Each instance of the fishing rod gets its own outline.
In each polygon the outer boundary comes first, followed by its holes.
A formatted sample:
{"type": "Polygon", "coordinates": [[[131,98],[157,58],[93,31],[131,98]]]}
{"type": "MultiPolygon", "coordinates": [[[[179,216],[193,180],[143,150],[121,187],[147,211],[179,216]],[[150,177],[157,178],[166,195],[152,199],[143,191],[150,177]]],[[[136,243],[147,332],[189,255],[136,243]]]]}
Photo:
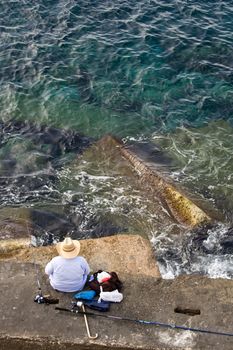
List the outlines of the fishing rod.
{"type": "Polygon", "coordinates": [[[233,336],[233,333],[231,333],[216,331],[206,329],[194,328],[183,326],[172,324],[168,324],[156,321],[149,321],[138,319],[134,319],[126,317],[117,316],[111,315],[104,315],[96,313],[90,312],[84,312],[73,308],[71,309],[59,307],[55,307],[55,310],[63,311],[78,314],[90,316],[94,316],[111,319],[115,320],[128,321],[141,324],[151,325],[155,325],[161,327],[174,329],[178,329],[188,331],[194,332],[205,333],[216,335],[227,336],[233,336]]]}
{"type": "MultiPolygon", "coordinates": [[[[38,290],[36,295],[34,298],[34,302],[38,303],[39,304],[57,304],[59,303],[59,299],[55,298],[51,298],[51,296],[49,295],[43,295],[40,281],[39,274],[38,266],[35,261],[35,257],[33,260],[33,265],[35,269],[35,272],[37,284],[38,290]]],[[[27,219],[26,221],[25,219],[28,233],[29,235],[28,223],[27,219]]]]}
{"type": "Polygon", "coordinates": [[[41,286],[39,276],[38,266],[35,264],[35,260],[34,262],[34,265],[36,273],[36,277],[38,289],[37,295],[34,298],[34,302],[37,302],[39,304],[57,304],[59,303],[59,299],[55,298],[53,298],[49,295],[43,295],[41,286]]]}

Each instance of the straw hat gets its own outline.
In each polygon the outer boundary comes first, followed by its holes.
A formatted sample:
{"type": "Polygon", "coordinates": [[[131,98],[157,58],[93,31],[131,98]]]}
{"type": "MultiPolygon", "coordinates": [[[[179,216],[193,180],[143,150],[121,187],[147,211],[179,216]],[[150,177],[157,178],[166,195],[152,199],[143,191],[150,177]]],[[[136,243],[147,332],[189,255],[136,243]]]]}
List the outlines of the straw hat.
{"type": "Polygon", "coordinates": [[[75,257],[79,254],[80,248],[80,244],[78,240],[73,240],[69,237],[66,237],[63,242],[59,242],[56,246],[57,252],[58,250],[59,255],[65,258],[70,259],[75,257]]]}

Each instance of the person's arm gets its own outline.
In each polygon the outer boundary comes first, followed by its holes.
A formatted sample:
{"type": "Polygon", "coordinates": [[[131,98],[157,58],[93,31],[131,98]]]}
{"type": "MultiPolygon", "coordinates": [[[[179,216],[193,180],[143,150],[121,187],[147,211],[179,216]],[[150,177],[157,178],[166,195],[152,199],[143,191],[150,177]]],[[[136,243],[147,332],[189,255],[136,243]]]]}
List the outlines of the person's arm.
{"type": "Polygon", "coordinates": [[[84,271],[84,274],[87,275],[90,273],[90,268],[85,258],[83,258],[83,262],[82,266],[84,271]]]}
{"type": "Polygon", "coordinates": [[[45,269],[45,273],[48,275],[49,275],[53,274],[53,270],[54,272],[53,267],[52,261],[51,261],[46,265],[45,269]]]}

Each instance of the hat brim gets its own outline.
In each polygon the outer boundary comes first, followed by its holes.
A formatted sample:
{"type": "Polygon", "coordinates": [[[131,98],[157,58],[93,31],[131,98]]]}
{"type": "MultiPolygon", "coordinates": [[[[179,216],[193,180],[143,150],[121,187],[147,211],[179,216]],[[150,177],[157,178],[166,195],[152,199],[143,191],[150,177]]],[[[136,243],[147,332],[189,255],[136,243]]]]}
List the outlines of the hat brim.
{"type": "Polygon", "coordinates": [[[57,251],[59,255],[67,259],[71,259],[75,257],[79,254],[80,250],[80,245],[79,241],[75,240],[73,240],[73,241],[75,248],[75,249],[69,252],[64,251],[63,248],[63,242],[59,242],[56,246],[57,251]]]}

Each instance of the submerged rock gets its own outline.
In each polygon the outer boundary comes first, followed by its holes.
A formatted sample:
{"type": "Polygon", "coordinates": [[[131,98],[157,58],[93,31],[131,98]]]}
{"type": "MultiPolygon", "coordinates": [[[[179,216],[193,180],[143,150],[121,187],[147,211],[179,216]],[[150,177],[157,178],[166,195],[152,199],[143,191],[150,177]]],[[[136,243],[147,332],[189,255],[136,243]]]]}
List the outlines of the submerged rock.
{"type": "Polygon", "coordinates": [[[57,178],[56,171],[59,167],[82,152],[86,148],[91,144],[92,140],[79,133],[74,131],[55,128],[24,121],[11,120],[6,122],[0,121],[0,180],[1,188],[0,192],[1,198],[0,204],[9,205],[36,201],[40,198],[54,198],[61,195],[56,191],[56,183],[57,178]]]}
{"type": "Polygon", "coordinates": [[[30,209],[29,214],[30,212],[30,219],[33,225],[40,228],[42,231],[47,232],[56,236],[59,237],[63,238],[65,234],[73,230],[74,226],[64,214],[62,214],[54,212],[41,210],[30,209]]]}
{"type": "Polygon", "coordinates": [[[118,141],[118,145],[121,146],[121,152],[124,157],[132,164],[139,175],[141,180],[144,184],[149,184],[151,190],[155,192],[155,194],[163,200],[167,208],[173,216],[178,222],[183,223],[187,225],[194,226],[198,225],[203,222],[207,222],[211,220],[207,213],[206,213],[192,201],[192,199],[186,194],[174,184],[173,184],[171,180],[156,168],[154,162],[148,161],[144,161],[141,156],[132,151],[130,147],[124,147],[118,141]]]}
{"type": "Polygon", "coordinates": [[[134,232],[146,236],[150,236],[152,230],[156,231],[167,228],[174,223],[174,219],[168,215],[162,206],[159,198],[151,191],[146,191],[130,162],[123,156],[121,148],[122,144],[110,135],[106,135],[86,150],[77,160],[65,167],[60,173],[60,185],[68,205],[72,206],[70,219],[81,227],[81,232],[88,236],[88,231],[90,231],[92,237],[112,234],[115,232],[134,232]]]}
{"type": "Polygon", "coordinates": [[[80,153],[84,149],[90,145],[92,141],[91,139],[77,132],[71,130],[59,129],[54,127],[50,127],[45,125],[40,125],[25,121],[16,121],[12,120],[5,123],[3,122],[0,123],[0,128],[1,146],[6,145],[7,142],[13,138],[17,139],[18,138],[30,140],[34,146],[38,146],[44,154],[53,158],[58,157],[63,154],[73,151],[80,153]]]}
{"type": "Polygon", "coordinates": [[[95,238],[113,235],[119,233],[127,232],[128,228],[121,226],[117,225],[114,219],[110,217],[109,218],[96,214],[90,214],[86,211],[88,215],[85,218],[84,215],[79,215],[79,213],[72,215],[71,220],[72,223],[75,224],[75,230],[71,234],[72,238],[95,238]]]}
{"type": "Polygon", "coordinates": [[[67,153],[71,152],[80,153],[91,144],[92,140],[78,133],[71,130],[58,129],[58,128],[35,124],[23,121],[15,121],[13,120],[5,123],[1,121],[0,126],[0,137],[1,141],[0,146],[3,150],[0,154],[4,154],[10,159],[14,159],[18,164],[19,156],[25,161],[25,152],[29,151],[33,154],[32,150],[37,151],[36,155],[42,157],[34,159],[39,163],[45,163],[49,161],[53,162],[53,160],[67,153]],[[15,152],[19,154],[15,160],[15,152]]]}
{"type": "Polygon", "coordinates": [[[0,209],[0,248],[3,243],[5,253],[7,250],[7,240],[9,243],[9,250],[12,251],[14,246],[17,250],[17,239],[19,242],[19,246],[22,247],[20,240],[23,239],[35,246],[47,245],[51,244],[55,241],[63,240],[66,235],[68,235],[75,239],[94,238],[113,235],[120,232],[121,233],[127,230],[123,227],[117,226],[110,218],[106,219],[96,215],[84,217],[84,210],[82,219],[73,213],[73,218],[65,214],[66,209],[61,207],[60,212],[47,209],[21,208],[9,208],[0,209]],[[12,245],[12,240],[14,240],[14,244],[12,245]]]}

